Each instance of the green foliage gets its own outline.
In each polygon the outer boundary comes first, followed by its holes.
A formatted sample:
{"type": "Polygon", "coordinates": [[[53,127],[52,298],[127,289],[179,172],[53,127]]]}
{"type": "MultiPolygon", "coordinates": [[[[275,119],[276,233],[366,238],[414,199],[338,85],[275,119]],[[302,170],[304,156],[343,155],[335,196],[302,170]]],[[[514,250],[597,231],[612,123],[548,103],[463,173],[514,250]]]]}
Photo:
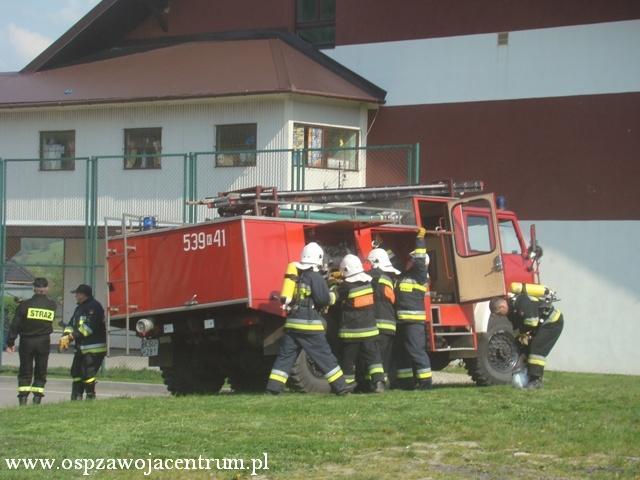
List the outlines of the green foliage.
{"type": "MultiPolygon", "coordinates": [[[[119,367],[102,369],[97,376],[101,380],[124,382],[149,383],[159,384],[163,383],[163,379],[159,370],[146,368],[137,370],[119,367]]],[[[69,368],[63,367],[53,367],[48,369],[48,378],[69,378],[69,368]]],[[[11,366],[2,366],[0,369],[0,375],[7,376],[16,376],[19,368],[11,366]]]]}

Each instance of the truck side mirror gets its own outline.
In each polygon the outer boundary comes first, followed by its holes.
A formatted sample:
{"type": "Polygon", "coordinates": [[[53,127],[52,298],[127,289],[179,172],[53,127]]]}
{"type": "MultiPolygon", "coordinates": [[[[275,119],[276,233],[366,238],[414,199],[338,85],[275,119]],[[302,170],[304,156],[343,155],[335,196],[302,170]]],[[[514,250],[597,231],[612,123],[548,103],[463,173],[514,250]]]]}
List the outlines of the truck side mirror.
{"type": "Polygon", "coordinates": [[[543,253],[542,248],[538,245],[536,233],[536,227],[534,223],[530,227],[530,244],[527,251],[527,257],[533,260],[537,261],[542,257],[543,253]]]}

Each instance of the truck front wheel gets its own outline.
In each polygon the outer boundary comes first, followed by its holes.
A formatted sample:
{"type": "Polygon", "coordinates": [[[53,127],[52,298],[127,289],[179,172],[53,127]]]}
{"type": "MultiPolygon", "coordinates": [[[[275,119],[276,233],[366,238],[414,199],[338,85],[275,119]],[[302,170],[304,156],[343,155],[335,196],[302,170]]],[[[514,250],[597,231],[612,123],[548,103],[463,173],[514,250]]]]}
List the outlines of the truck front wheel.
{"type": "Polygon", "coordinates": [[[464,360],[467,371],[476,384],[480,386],[507,384],[511,382],[513,370],[519,358],[519,349],[512,326],[507,317],[491,314],[488,324],[487,332],[478,334],[478,354],[476,358],[468,358],[464,360]]]}

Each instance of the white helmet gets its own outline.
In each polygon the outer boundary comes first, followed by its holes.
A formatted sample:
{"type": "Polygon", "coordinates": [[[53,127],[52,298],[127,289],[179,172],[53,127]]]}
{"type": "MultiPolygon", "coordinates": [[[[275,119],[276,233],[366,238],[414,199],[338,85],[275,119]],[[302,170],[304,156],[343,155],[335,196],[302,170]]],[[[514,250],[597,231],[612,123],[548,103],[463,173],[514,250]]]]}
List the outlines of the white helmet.
{"type": "Polygon", "coordinates": [[[368,254],[367,260],[372,264],[374,268],[378,268],[384,272],[393,273],[397,275],[401,273],[400,271],[393,267],[392,263],[387,252],[381,248],[375,248],[368,254]]]}
{"type": "Polygon", "coordinates": [[[307,269],[312,268],[316,270],[323,265],[324,254],[323,250],[320,245],[315,242],[309,242],[303,249],[301,253],[301,260],[297,264],[297,268],[304,270],[307,269]]]}
{"type": "Polygon", "coordinates": [[[340,270],[346,282],[367,281],[371,281],[371,277],[365,273],[361,260],[356,255],[348,254],[342,260],[340,266],[340,270]]]}

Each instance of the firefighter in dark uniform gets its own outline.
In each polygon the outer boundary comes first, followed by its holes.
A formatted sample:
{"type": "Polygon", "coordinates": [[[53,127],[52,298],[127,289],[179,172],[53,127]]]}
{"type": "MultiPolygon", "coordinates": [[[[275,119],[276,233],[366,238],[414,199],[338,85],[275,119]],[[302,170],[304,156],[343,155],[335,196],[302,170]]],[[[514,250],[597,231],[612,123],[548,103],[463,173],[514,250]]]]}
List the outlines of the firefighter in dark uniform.
{"type": "Polygon", "coordinates": [[[416,238],[416,248],[411,253],[407,268],[398,281],[396,292],[397,340],[398,353],[397,358],[397,375],[398,385],[402,388],[411,389],[417,387],[421,389],[430,389],[432,385],[432,375],[430,361],[425,349],[426,345],[426,339],[425,324],[426,320],[425,301],[425,296],[427,292],[428,272],[428,256],[426,250],[426,243],[424,239],[426,232],[425,228],[420,228],[416,238]]]}
{"type": "Polygon", "coordinates": [[[16,310],[15,317],[10,327],[6,352],[15,352],[15,338],[20,337],[19,353],[20,363],[18,378],[18,399],[20,405],[26,405],[29,393],[33,393],[33,404],[40,404],[44,394],[50,345],[50,336],[57,306],[55,302],[48,297],[48,281],[44,278],[36,278],[33,283],[34,295],[29,299],[20,303],[16,310]]]}
{"type": "Polygon", "coordinates": [[[373,267],[368,273],[373,278],[372,283],[375,295],[375,304],[374,309],[376,322],[380,333],[377,340],[378,346],[383,363],[384,371],[388,373],[391,367],[392,354],[394,337],[396,333],[395,288],[397,277],[401,272],[394,267],[387,251],[381,248],[375,248],[369,254],[367,259],[373,267]]]}
{"type": "MultiPolygon", "coordinates": [[[[338,337],[340,341],[340,363],[343,369],[347,383],[355,383],[356,367],[356,362],[362,363],[365,368],[371,383],[371,392],[380,393],[385,391],[384,374],[384,369],[377,341],[379,333],[374,310],[375,296],[372,284],[372,277],[364,272],[362,263],[356,255],[348,254],[343,259],[340,266],[343,281],[339,285],[332,287],[336,294],[336,303],[339,308],[339,320],[338,337]]],[[[368,391],[368,387],[363,390],[368,391]]]]}
{"type": "Polygon", "coordinates": [[[271,371],[267,385],[267,392],[278,395],[284,388],[291,370],[301,350],[304,350],[322,372],[331,386],[333,392],[339,395],[348,393],[353,389],[346,384],[343,372],[331,350],[325,334],[325,321],[320,312],[331,304],[331,296],[327,283],[318,270],[323,266],[324,252],[316,242],[311,242],[302,249],[301,261],[294,264],[295,274],[288,274],[290,282],[296,282],[291,297],[291,303],[285,303],[284,307],[289,310],[280,344],[279,353],[271,371]]]}
{"type": "Polygon", "coordinates": [[[96,376],[101,366],[107,351],[106,336],[106,328],[104,320],[104,310],[102,306],[94,297],[90,285],[79,285],[72,293],[76,295],[77,306],[60,342],[60,350],[68,348],[70,342],[75,342],[75,353],[71,368],[71,375],[73,379],[71,400],[82,400],[84,392],[88,401],[96,398],[96,376]]]}
{"type": "Polygon", "coordinates": [[[525,291],[506,300],[502,297],[496,297],[490,301],[490,311],[495,314],[506,316],[520,333],[519,340],[522,345],[527,348],[527,369],[529,380],[525,388],[532,389],[543,388],[543,375],[547,357],[561,334],[563,327],[563,316],[560,310],[553,306],[552,298],[548,296],[540,298],[529,295],[525,291]]]}

